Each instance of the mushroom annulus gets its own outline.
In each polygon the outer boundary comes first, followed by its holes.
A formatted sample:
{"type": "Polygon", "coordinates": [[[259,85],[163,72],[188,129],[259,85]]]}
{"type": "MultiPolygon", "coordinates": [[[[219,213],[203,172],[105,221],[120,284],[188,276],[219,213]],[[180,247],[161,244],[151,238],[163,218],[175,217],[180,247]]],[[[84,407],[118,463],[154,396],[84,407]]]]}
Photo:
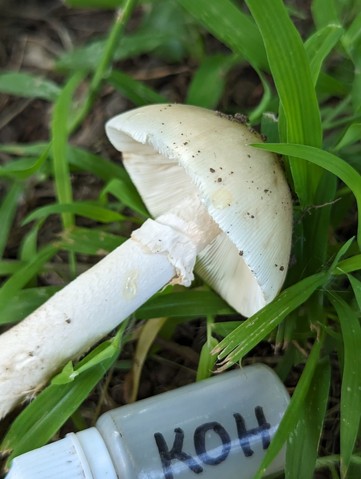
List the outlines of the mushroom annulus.
{"type": "Polygon", "coordinates": [[[123,163],[152,216],[124,243],[57,293],[21,322],[0,336],[0,418],[25,397],[33,393],[69,360],[79,356],[112,330],[147,300],[169,283],[191,284],[194,270],[237,311],[248,318],[274,299],[284,282],[289,260],[292,228],[292,206],[289,188],[277,157],[271,153],[251,147],[252,143],[262,142],[261,137],[235,118],[198,107],[178,104],[161,104],[142,107],[118,115],[106,123],[106,132],[111,143],[122,153],[123,163]]]}

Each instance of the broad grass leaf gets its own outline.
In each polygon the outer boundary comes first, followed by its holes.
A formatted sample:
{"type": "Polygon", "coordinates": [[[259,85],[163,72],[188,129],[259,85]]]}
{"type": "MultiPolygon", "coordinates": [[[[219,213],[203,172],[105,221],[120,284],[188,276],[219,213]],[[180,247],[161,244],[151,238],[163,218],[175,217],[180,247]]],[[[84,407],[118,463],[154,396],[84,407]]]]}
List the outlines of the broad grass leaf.
{"type": "Polygon", "coordinates": [[[286,479],[293,479],[297,477],[302,477],[302,479],[313,479],[315,466],[318,453],[318,448],[328,403],[331,374],[330,364],[327,357],[317,365],[307,394],[304,401],[299,407],[299,415],[297,424],[294,430],[290,432],[287,445],[286,456],[285,475],[286,479]]]}
{"type": "Polygon", "coordinates": [[[77,377],[95,366],[99,365],[105,361],[113,358],[119,354],[119,343],[122,333],[124,330],[124,324],[121,329],[119,329],[117,334],[114,338],[101,343],[86,356],[86,361],[83,360],[75,366],[71,361],[66,364],[61,372],[52,379],[51,384],[58,385],[73,382],[77,377]]]}
{"type": "Polygon", "coordinates": [[[101,200],[106,195],[110,193],[123,203],[123,204],[139,214],[144,217],[149,217],[149,214],[146,208],[138,191],[132,182],[122,179],[117,178],[113,178],[103,189],[100,196],[101,200]]]}
{"type": "Polygon", "coordinates": [[[48,148],[37,159],[31,158],[22,158],[15,160],[10,161],[4,165],[0,166],[0,177],[6,177],[15,179],[20,180],[26,179],[35,174],[39,171],[44,163],[48,156],[48,148]]]}
{"type": "Polygon", "coordinates": [[[340,275],[356,271],[361,270],[361,254],[350,257],[338,263],[337,267],[333,273],[335,275],[340,275]]]}
{"type": "Polygon", "coordinates": [[[337,26],[340,22],[339,13],[338,9],[339,7],[337,0],[313,0],[311,4],[311,10],[313,19],[315,24],[318,30],[319,30],[331,24],[336,24],[337,26]]]}
{"type": "Polygon", "coordinates": [[[222,337],[225,337],[232,332],[240,325],[241,321],[239,320],[237,321],[226,321],[216,322],[212,324],[211,329],[212,333],[213,333],[222,337]]]}
{"type": "Polygon", "coordinates": [[[338,177],[348,186],[355,196],[357,202],[359,219],[358,224],[358,242],[361,247],[361,223],[360,219],[361,211],[361,175],[350,165],[339,157],[321,149],[315,148],[311,146],[291,144],[258,144],[252,146],[284,155],[288,155],[302,159],[315,164],[325,169],[338,177]]]}
{"type": "Polygon", "coordinates": [[[135,314],[138,319],[148,319],[156,317],[180,317],[184,316],[189,318],[196,317],[203,317],[209,315],[230,315],[236,313],[225,301],[212,291],[206,291],[184,290],[186,291],[163,294],[157,294],[139,308],[135,314]]]}
{"type": "Polygon", "coordinates": [[[355,277],[351,275],[347,275],[353,290],[356,300],[358,306],[361,312],[361,281],[355,277]]]}
{"type": "Polygon", "coordinates": [[[49,144],[44,142],[36,142],[38,143],[22,144],[4,144],[0,145],[0,151],[11,155],[25,157],[34,157],[41,156],[45,150],[49,148],[49,144]]]}
{"type": "MultiPolygon", "coordinates": [[[[280,0],[245,0],[260,30],[266,51],[272,75],[276,86],[286,123],[286,138],[288,142],[312,145],[319,147],[322,142],[322,131],[319,108],[311,73],[309,61],[299,33],[289,17],[284,3],[280,0]]],[[[299,159],[291,163],[292,174],[296,192],[300,200],[302,206],[312,204],[314,195],[322,172],[317,167],[303,164],[299,159]]]]}
{"type": "Polygon", "coordinates": [[[358,15],[355,16],[350,26],[349,26],[342,39],[343,46],[348,53],[349,57],[355,61],[355,65],[360,58],[360,50],[359,50],[361,43],[361,12],[358,12],[358,15]]]}
{"type": "Polygon", "coordinates": [[[344,31],[341,25],[334,24],[330,24],[315,32],[305,43],[305,48],[309,59],[312,78],[314,85],[316,85],[323,63],[327,57],[334,49],[334,48],[339,41],[344,31]]]}
{"type": "Polygon", "coordinates": [[[0,74],[0,92],[23,97],[44,99],[50,101],[55,101],[60,93],[60,88],[52,81],[24,72],[5,72],[0,74]]]}
{"type": "Polygon", "coordinates": [[[217,360],[217,358],[212,352],[218,344],[218,340],[212,336],[206,339],[208,340],[203,344],[201,351],[198,364],[196,379],[198,382],[211,376],[212,372],[217,360]]]}
{"type": "Polygon", "coordinates": [[[361,135],[361,123],[352,123],[346,130],[339,141],[334,148],[335,151],[338,151],[348,146],[360,141],[361,135]]]}
{"type": "MultiPolygon", "coordinates": [[[[67,158],[67,151],[69,124],[69,118],[71,118],[71,108],[73,96],[76,89],[83,79],[83,74],[79,74],[71,77],[62,90],[54,106],[51,124],[51,136],[52,152],[53,168],[56,194],[59,204],[68,204],[72,202],[72,188],[69,165],[67,158]]],[[[64,228],[70,228],[74,223],[74,217],[72,213],[63,211],[61,214],[64,228]]]]}
{"type": "Polygon", "coordinates": [[[1,308],[1,313],[0,324],[15,323],[23,319],[40,306],[60,289],[54,286],[48,286],[46,287],[36,287],[23,289],[12,295],[8,300],[1,308]]]}
{"type": "Polygon", "coordinates": [[[69,213],[87,218],[103,223],[117,222],[125,219],[125,216],[115,211],[97,205],[97,204],[90,202],[84,201],[82,202],[75,202],[68,204],[53,204],[38,208],[28,215],[23,222],[23,224],[27,224],[32,221],[42,220],[53,214],[58,214],[69,213]]]}
{"type": "Polygon", "coordinates": [[[284,444],[289,438],[291,433],[295,430],[297,424],[300,416],[300,412],[302,409],[308,393],[318,364],[322,343],[321,341],[317,340],[313,346],[300,379],[294,392],[289,405],[273,438],[259,468],[258,472],[253,479],[262,479],[267,468],[279,452],[284,444]]]}
{"type": "Polygon", "coordinates": [[[359,320],[355,311],[337,294],[329,294],[329,298],[337,313],[340,323],[343,340],[343,363],[340,414],[341,412],[340,424],[341,478],[346,478],[357,436],[358,436],[361,413],[361,357],[360,353],[361,335],[361,328],[359,320]]]}
{"type": "MultiPolygon", "coordinates": [[[[168,40],[167,34],[163,32],[149,31],[144,32],[140,31],[133,34],[124,35],[114,54],[114,61],[124,60],[128,58],[133,58],[139,55],[150,53],[163,44],[168,40]]],[[[62,55],[59,59],[56,64],[57,69],[68,71],[92,71],[96,69],[102,57],[107,40],[97,40],[82,47],[76,48],[62,55]]]]}
{"type": "Polygon", "coordinates": [[[261,68],[268,69],[267,59],[261,37],[258,30],[251,17],[245,14],[230,0],[222,0],[222,2],[205,0],[177,0],[180,5],[184,8],[206,28],[211,33],[234,52],[247,60],[252,66],[261,68]]]}
{"type": "Polygon", "coordinates": [[[267,337],[276,326],[290,313],[302,304],[319,288],[328,280],[328,273],[319,273],[304,279],[285,290],[268,305],[251,317],[240,324],[240,326],[222,340],[212,353],[218,354],[218,359],[222,360],[220,369],[226,369],[238,361],[262,340],[267,337]]]}
{"type": "Polygon", "coordinates": [[[333,274],[334,274],[335,268],[342,262],[342,258],[346,255],[354,241],[354,237],[352,237],[346,241],[339,249],[333,260],[333,261],[329,269],[332,273],[333,274]]]}
{"type": "Polygon", "coordinates": [[[62,234],[61,241],[61,248],[65,250],[88,255],[103,255],[114,250],[117,247],[125,241],[123,237],[109,233],[100,229],[75,227],[75,228],[66,231],[62,234]]]}
{"type": "Polygon", "coordinates": [[[8,239],[8,238],[16,212],[17,206],[23,192],[23,184],[19,182],[15,182],[12,184],[10,184],[6,193],[0,204],[0,258],[2,258],[8,239]]]}
{"type": "MultiPolygon", "coordinates": [[[[100,156],[80,148],[69,146],[67,151],[67,155],[69,163],[72,167],[81,171],[88,172],[105,181],[110,181],[114,178],[118,178],[124,181],[131,183],[130,179],[124,168],[100,156]]],[[[120,161],[120,154],[119,159],[120,161]]]]}
{"type": "Polygon", "coordinates": [[[168,99],[143,83],[120,71],[113,70],[107,79],[109,83],[125,97],[137,106],[141,106],[156,103],[164,103],[169,101],[168,99]]]}
{"type": "Polygon", "coordinates": [[[192,80],[188,88],[185,103],[211,109],[215,109],[219,103],[224,91],[226,84],[226,76],[229,70],[239,61],[236,56],[218,54],[206,57],[201,64],[193,76],[192,80]]]}
{"type": "MultiPolygon", "coordinates": [[[[6,281],[5,281],[0,289],[0,307],[1,309],[7,305],[11,301],[12,297],[18,293],[29,281],[41,271],[45,263],[51,259],[58,251],[58,247],[50,244],[44,247],[28,262],[21,267],[6,281]]],[[[2,316],[0,318],[0,323],[7,323],[7,318],[2,316]]]]}
{"type": "Polygon", "coordinates": [[[23,265],[21,261],[3,259],[5,260],[0,261],[0,276],[8,276],[13,274],[20,269],[23,265]]]}

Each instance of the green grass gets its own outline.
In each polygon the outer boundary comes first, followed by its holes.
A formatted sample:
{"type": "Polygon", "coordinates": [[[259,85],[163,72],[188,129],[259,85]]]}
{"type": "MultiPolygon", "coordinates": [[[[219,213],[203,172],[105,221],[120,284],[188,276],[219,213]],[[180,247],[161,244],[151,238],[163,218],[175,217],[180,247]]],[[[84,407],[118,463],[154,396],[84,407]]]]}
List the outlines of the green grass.
{"type": "MultiPolygon", "coordinates": [[[[114,88],[132,107],[173,100],[150,83],[133,77],[126,68],[127,62],[146,54],[172,67],[192,64],[193,74],[180,101],[233,113],[240,110],[228,94],[230,74],[251,71],[263,90],[259,104],[243,108],[253,124],[269,137],[269,144],[256,146],[281,154],[294,198],[294,227],[292,261],[284,290],[272,303],[244,322],[225,302],[199,281],[190,289],[168,287],[139,309],[133,319],[167,318],[157,323],[156,332],[170,338],[176,324],[203,317],[207,332],[197,368],[197,380],[208,377],[211,368],[226,369],[248,357],[261,341],[270,341],[285,352],[277,358],[276,370],[284,380],[295,369],[302,371],[286,414],[261,466],[258,477],[288,440],[285,479],[312,479],[317,467],[334,479],[358,479],[361,475],[361,355],[361,253],[361,147],[361,16],[355,0],[313,0],[310,12],[296,11],[287,0],[246,0],[242,10],[232,0],[108,1],[107,8],[125,7],[116,12],[109,34],[65,53],[56,62],[57,81],[24,71],[0,73],[0,93],[44,100],[52,104],[48,143],[0,145],[8,161],[0,166],[0,180],[6,191],[0,205],[0,274],[3,280],[0,290],[0,325],[15,323],[48,298],[56,288],[38,284],[39,275],[49,272],[58,273],[67,281],[88,267],[79,261],[79,254],[97,257],[123,242],[130,225],[137,226],[148,216],[141,199],[122,167],[90,149],[74,147],[71,143],[74,134],[83,127],[103,92],[114,88]],[[54,184],[53,202],[33,209],[22,221],[28,228],[15,259],[4,256],[23,194],[46,180],[54,184]],[[76,198],[71,175],[89,173],[102,185],[98,198],[76,198]],[[53,217],[59,218],[62,233],[38,247],[39,230],[53,217]],[[341,437],[332,450],[322,449],[325,428],[338,419],[341,437]],[[308,19],[306,33],[296,26],[304,14],[308,19]],[[339,395],[329,387],[339,374],[339,395]],[[139,17],[134,28],[126,28],[137,10],[139,17]],[[208,47],[206,37],[219,47],[217,55],[208,47]],[[53,260],[61,252],[65,265],[53,260]]],[[[14,420],[2,438],[2,451],[12,450],[13,456],[48,442],[71,416],[74,421],[90,391],[115,364],[125,343],[135,338],[120,331],[96,348],[78,363],[70,364],[14,420]]],[[[156,335],[145,323],[137,356],[142,365],[146,359],[156,335]]],[[[105,7],[104,2],[86,0],[68,1],[69,8],[105,7]]]]}

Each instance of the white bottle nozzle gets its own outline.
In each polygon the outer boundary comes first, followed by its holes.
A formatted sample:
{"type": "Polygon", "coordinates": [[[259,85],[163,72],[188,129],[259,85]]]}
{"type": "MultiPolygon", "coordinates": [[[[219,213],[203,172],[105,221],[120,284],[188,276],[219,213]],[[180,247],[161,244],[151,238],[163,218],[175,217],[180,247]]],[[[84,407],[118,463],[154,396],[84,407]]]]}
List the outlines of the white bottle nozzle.
{"type": "Polygon", "coordinates": [[[11,469],[5,479],[108,479],[118,479],[115,470],[107,449],[101,436],[96,428],[91,428],[75,434],[71,433],[61,440],[27,453],[15,458],[12,462],[11,469]]]}

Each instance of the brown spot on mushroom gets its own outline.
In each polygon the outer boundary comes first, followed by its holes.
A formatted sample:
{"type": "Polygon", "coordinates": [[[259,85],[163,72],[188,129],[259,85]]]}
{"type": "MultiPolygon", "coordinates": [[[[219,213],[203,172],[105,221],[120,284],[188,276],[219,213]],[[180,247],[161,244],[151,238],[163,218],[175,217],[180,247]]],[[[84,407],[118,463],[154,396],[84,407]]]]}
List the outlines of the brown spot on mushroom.
{"type": "Polygon", "coordinates": [[[209,169],[211,173],[215,173],[215,169],[213,168],[211,168],[209,169]]]}
{"type": "Polygon", "coordinates": [[[185,145],[186,145],[189,143],[187,142],[182,143],[185,145]]]}
{"type": "Polygon", "coordinates": [[[239,253],[240,256],[243,256],[244,253],[243,250],[240,250],[239,253]]]}
{"type": "Polygon", "coordinates": [[[282,271],[284,271],[284,266],[280,266],[279,270],[282,271]]]}
{"type": "Polygon", "coordinates": [[[220,178],[217,178],[217,182],[222,182],[222,178],[218,177],[220,178]]]}
{"type": "Polygon", "coordinates": [[[248,117],[245,115],[240,113],[236,113],[234,116],[234,120],[235,120],[242,124],[246,124],[248,121],[248,117]]]}

